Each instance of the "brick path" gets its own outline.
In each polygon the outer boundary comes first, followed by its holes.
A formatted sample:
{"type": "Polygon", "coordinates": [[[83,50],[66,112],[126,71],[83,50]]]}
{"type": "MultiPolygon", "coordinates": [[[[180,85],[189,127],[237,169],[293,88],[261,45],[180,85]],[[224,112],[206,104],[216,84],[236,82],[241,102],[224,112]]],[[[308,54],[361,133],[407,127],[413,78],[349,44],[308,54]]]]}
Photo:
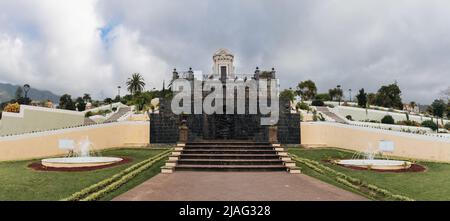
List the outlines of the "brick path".
{"type": "Polygon", "coordinates": [[[130,200],[145,201],[173,201],[177,200],[182,201],[210,200],[233,201],[288,201],[341,200],[368,200],[363,197],[328,184],[311,177],[301,174],[291,174],[284,172],[176,172],[172,174],[159,174],[114,199],[120,201],[130,200]]]}

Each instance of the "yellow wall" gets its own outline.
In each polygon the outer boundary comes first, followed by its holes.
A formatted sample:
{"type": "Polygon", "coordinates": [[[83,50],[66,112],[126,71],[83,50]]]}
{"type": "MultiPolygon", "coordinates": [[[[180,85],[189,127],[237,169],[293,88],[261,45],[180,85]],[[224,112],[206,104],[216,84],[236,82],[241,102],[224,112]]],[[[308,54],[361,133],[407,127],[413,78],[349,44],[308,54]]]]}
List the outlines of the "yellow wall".
{"type": "Polygon", "coordinates": [[[22,135],[6,137],[0,138],[0,161],[6,161],[28,159],[39,158],[58,155],[63,155],[68,152],[58,148],[59,143],[59,139],[70,139],[78,141],[88,136],[89,140],[93,143],[95,150],[117,147],[144,146],[149,145],[149,121],[144,122],[121,122],[67,129],[22,135]]]}
{"type": "Polygon", "coordinates": [[[31,106],[25,105],[20,105],[20,113],[10,113],[4,112],[2,118],[0,122],[0,135],[11,135],[27,133],[34,131],[45,131],[53,129],[58,129],[76,126],[80,126],[84,124],[84,113],[81,112],[64,110],[31,106]]]}
{"type": "Polygon", "coordinates": [[[369,128],[364,128],[355,126],[323,122],[301,122],[301,143],[305,145],[316,146],[327,145],[325,146],[335,147],[359,151],[367,151],[371,142],[373,150],[377,148],[379,140],[386,140],[393,141],[395,145],[395,151],[386,155],[388,155],[425,160],[450,162],[450,139],[445,139],[401,132],[387,131],[369,128]]]}

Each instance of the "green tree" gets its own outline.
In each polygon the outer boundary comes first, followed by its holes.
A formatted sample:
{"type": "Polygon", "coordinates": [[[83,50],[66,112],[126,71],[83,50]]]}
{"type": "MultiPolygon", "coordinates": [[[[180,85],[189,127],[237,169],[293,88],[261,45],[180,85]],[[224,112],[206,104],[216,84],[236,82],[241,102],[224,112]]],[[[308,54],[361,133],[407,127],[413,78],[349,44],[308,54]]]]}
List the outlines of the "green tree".
{"type": "Polygon", "coordinates": [[[316,95],[314,99],[319,100],[325,101],[329,101],[332,100],[329,94],[327,93],[320,93],[316,95]]]}
{"type": "Polygon", "coordinates": [[[360,107],[366,108],[368,103],[367,92],[366,94],[363,87],[361,90],[360,88],[358,95],[356,96],[358,105],[360,107]]]}
{"type": "Polygon", "coordinates": [[[83,99],[85,103],[92,102],[92,99],[90,95],[91,94],[85,93],[82,98],[83,99]]]}
{"type": "Polygon", "coordinates": [[[395,84],[386,85],[381,87],[378,91],[376,95],[375,102],[376,105],[390,108],[403,109],[403,104],[401,98],[401,91],[396,82],[395,84]]]}
{"type": "Polygon", "coordinates": [[[286,98],[290,100],[291,101],[293,101],[295,98],[295,94],[292,90],[288,89],[283,90],[280,94],[280,98],[286,98]]]}
{"type": "Polygon", "coordinates": [[[59,108],[61,109],[72,110],[76,110],[76,108],[75,104],[71,98],[71,96],[67,94],[65,94],[60,97],[59,108]]]}
{"type": "Polygon", "coordinates": [[[445,112],[447,108],[447,106],[445,102],[441,99],[435,99],[431,105],[432,112],[435,117],[437,118],[436,123],[439,127],[439,118],[443,118],[445,112]]]}
{"type": "Polygon", "coordinates": [[[343,97],[343,90],[340,88],[331,88],[333,89],[329,89],[329,94],[330,98],[332,101],[339,100],[343,97]]]}
{"type": "Polygon", "coordinates": [[[317,88],[315,84],[312,80],[301,81],[297,86],[297,94],[302,97],[302,100],[310,100],[312,99],[316,96],[317,92],[317,88]]]}
{"type": "Polygon", "coordinates": [[[447,105],[447,110],[446,115],[447,113],[447,119],[450,119],[450,100],[447,105]]]}
{"type": "Polygon", "coordinates": [[[368,93],[367,96],[367,102],[368,106],[373,105],[375,105],[376,95],[375,93],[368,93]]]}
{"type": "Polygon", "coordinates": [[[113,103],[113,99],[109,98],[105,98],[104,101],[105,104],[112,104],[113,103]]]}
{"type": "Polygon", "coordinates": [[[143,78],[141,74],[137,73],[133,73],[131,78],[128,78],[127,83],[126,81],[127,89],[132,95],[134,95],[138,92],[142,92],[145,86],[145,83],[143,78]]]}
{"type": "Polygon", "coordinates": [[[24,94],[22,87],[17,87],[15,94],[15,99],[18,100],[22,98],[23,98],[23,92],[24,94]]]}
{"type": "Polygon", "coordinates": [[[77,110],[81,112],[85,110],[86,108],[86,104],[85,99],[81,98],[83,97],[78,97],[76,100],[76,106],[77,110]]]}

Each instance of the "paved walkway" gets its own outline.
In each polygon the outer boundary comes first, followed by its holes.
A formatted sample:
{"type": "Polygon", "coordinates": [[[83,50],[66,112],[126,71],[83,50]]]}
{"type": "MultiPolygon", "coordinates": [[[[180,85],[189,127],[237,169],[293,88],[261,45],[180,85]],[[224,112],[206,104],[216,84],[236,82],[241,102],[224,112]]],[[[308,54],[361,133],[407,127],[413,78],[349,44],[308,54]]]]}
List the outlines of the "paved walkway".
{"type": "Polygon", "coordinates": [[[303,201],[326,200],[367,200],[358,195],[328,184],[311,177],[301,174],[291,174],[284,172],[180,172],[176,172],[172,174],[159,174],[114,199],[120,201],[130,200],[141,201],[195,201],[199,200],[242,201],[303,201]]]}

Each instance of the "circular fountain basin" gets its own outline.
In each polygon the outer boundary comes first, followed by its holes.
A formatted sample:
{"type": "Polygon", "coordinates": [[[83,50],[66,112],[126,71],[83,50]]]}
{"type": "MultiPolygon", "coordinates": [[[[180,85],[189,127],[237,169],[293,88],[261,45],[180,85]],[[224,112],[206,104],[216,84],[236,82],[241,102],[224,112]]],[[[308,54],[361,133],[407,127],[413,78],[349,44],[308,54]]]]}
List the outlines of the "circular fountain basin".
{"type": "Polygon", "coordinates": [[[362,168],[368,168],[378,170],[396,170],[407,169],[411,167],[411,163],[407,161],[395,160],[387,160],[375,159],[371,160],[367,159],[352,159],[350,160],[337,160],[336,163],[340,165],[347,166],[352,166],[362,168]]]}
{"type": "Polygon", "coordinates": [[[66,157],[64,158],[50,158],[41,160],[42,165],[47,166],[45,167],[62,168],[70,168],[89,167],[102,166],[111,164],[122,161],[123,160],[122,158],[112,157],[66,157]]]}

